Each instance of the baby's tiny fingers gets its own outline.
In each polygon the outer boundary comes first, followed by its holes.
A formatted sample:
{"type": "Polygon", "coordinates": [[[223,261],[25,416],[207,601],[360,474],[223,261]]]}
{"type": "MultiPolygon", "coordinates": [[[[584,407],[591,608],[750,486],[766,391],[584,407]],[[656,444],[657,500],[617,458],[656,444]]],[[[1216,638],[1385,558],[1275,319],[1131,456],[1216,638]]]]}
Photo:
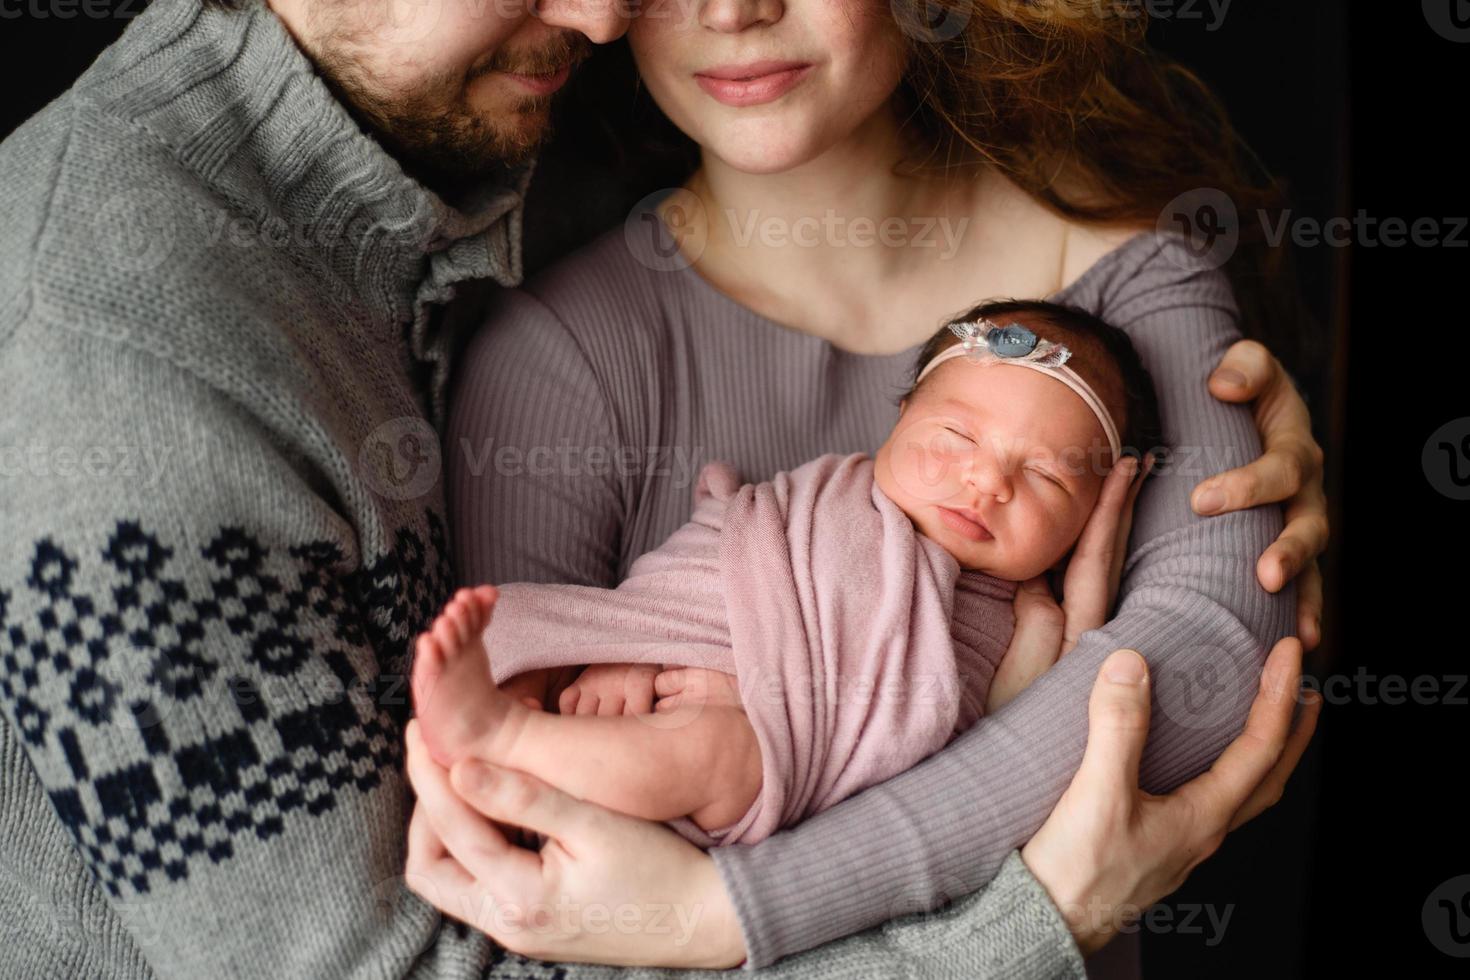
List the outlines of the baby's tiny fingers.
{"type": "Polygon", "coordinates": [[[660,696],[666,696],[680,693],[686,685],[687,681],[686,668],[680,667],[660,672],[654,679],[654,692],[660,696]]]}

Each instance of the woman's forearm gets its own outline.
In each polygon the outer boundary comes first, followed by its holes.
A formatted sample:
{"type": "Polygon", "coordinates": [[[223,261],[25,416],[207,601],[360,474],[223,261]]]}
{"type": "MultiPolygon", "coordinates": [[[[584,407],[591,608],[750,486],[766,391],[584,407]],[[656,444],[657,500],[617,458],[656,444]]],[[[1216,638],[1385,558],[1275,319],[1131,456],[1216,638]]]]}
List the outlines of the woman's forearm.
{"type": "MultiPolygon", "coordinates": [[[[950,906],[931,912],[910,901],[890,908],[888,917],[905,916],[899,921],[782,959],[778,964],[762,966],[761,972],[772,977],[833,978],[910,975],[958,980],[1085,980],[1084,961],[1061,913],[1021,859],[1018,850],[1006,854],[989,885],[964,895],[953,894],[950,906]],[[887,934],[923,923],[923,942],[907,943],[890,941],[887,934]]],[[[755,969],[757,965],[747,959],[743,968],[755,969]]],[[[737,848],[716,849],[711,855],[737,848]]],[[[726,888],[736,883],[724,877],[726,888]]]]}

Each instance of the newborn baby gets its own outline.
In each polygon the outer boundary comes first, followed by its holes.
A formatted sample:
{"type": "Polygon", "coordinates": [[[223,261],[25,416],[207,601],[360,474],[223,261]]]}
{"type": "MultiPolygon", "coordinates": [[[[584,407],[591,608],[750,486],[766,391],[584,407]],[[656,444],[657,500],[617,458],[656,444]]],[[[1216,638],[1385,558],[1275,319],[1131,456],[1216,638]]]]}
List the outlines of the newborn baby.
{"type": "Polygon", "coordinates": [[[876,454],[828,454],[760,484],[743,484],[729,464],[713,462],[700,471],[692,518],[657,549],[639,557],[617,589],[526,582],[461,590],[416,645],[412,692],[427,746],[442,765],[470,755],[526,771],[580,798],[669,825],[699,846],[753,843],[916,764],[978,720],[1014,628],[1012,603],[1019,583],[1062,564],[1078,539],[1123,448],[1159,445],[1153,386],[1125,334],[1084,311],[1042,302],[983,303],[937,333],[922,349],[896,425],[876,454]],[[551,668],[589,664],[558,697],[559,714],[540,710],[551,668]]]}

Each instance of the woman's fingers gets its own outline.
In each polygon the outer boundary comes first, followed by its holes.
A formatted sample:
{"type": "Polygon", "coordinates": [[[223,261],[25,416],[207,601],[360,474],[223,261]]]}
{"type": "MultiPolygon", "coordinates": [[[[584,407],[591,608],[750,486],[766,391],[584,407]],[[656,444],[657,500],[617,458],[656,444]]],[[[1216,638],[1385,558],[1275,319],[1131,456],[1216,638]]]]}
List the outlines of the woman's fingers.
{"type": "Polygon", "coordinates": [[[1209,770],[1179,788],[1170,798],[1179,801],[1201,832],[1211,837],[1223,837],[1231,821],[1266,779],[1283,755],[1300,684],[1302,647],[1297,637],[1287,636],[1277,643],[1268,657],[1259,691],[1254,701],[1243,732],[1224,751],[1209,770]]]}
{"type": "Polygon", "coordinates": [[[1316,649],[1321,642],[1322,634],[1321,621],[1323,606],[1323,580],[1318,563],[1314,558],[1298,579],[1298,633],[1305,651],[1310,652],[1316,649]]]}
{"type": "Polygon", "coordinates": [[[1254,341],[1243,340],[1231,346],[1209,381],[1212,395],[1231,402],[1251,401],[1264,452],[1256,461],[1202,481],[1190,496],[1193,509],[1200,514],[1216,514],[1284,500],[1295,496],[1304,486],[1315,483],[1320,491],[1323,451],[1312,436],[1310,412],[1287,372],[1265,347],[1254,341]],[[1227,383],[1224,378],[1233,372],[1245,382],[1238,386],[1227,383]],[[1208,499],[1218,490],[1218,499],[1208,499]]]}
{"type": "Polygon", "coordinates": [[[1062,653],[1062,644],[1065,625],[1064,615],[1057,605],[1043,576],[1038,575],[1019,584],[1014,603],[1015,621],[1010,642],[996,670],[987,694],[986,714],[994,714],[1053,665],[1062,653]]]}
{"type": "Polygon", "coordinates": [[[1294,441],[1286,444],[1268,444],[1262,456],[1247,464],[1206,479],[1196,486],[1191,495],[1191,505],[1196,513],[1205,516],[1247,509],[1260,504],[1279,502],[1295,496],[1302,488],[1312,471],[1313,464],[1305,446],[1294,441]]]}
{"type": "Polygon", "coordinates": [[[1075,637],[1106,622],[1111,604],[1111,578],[1120,544],[1119,531],[1132,517],[1126,512],[1132,501],[1131,484],[1140,464],[1133,456],[1119,462],[1106,477],[1098,499],[1068,560],[1064,577],[1063,596],[1069,636],[1075,637]]]}
{"type": "Polygon", "coordinates": [[[1266,347],[1257,341],[1244,339],[1233,344],[1226,352],[1210,376],[1209,387],[1214,396],[1226,401],[1241,402],[1257,399],[1273,381],[1278,365],[1275,358],[1266,347]]]}
{"type": "Polygon", "coordinates": [[[1262,555],[1257,565],[1257,575],[1263,587],[1274,594],[1326,549],[1330,534],[1325,499],[1319,483],[1309,483],[1302,492],[1289,501],[1284,514],[1285,523],[1281,533],[1262,555]]]}

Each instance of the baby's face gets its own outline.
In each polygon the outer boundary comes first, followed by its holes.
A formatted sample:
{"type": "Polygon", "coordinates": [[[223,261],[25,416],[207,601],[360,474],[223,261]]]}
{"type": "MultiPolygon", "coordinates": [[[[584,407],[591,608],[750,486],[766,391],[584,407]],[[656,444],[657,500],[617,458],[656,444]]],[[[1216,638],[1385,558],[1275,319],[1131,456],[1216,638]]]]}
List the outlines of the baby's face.
{"type": "Polygon", "coordinates": [[[1039,371],[1008,365],[980,366],[961,356],[937,366],[917,393],[904,403],[898,423],[875,455],[875,478],[880,489],[908,515],[920,532],[944,546],[963,567],[1022,582],[1054,566],[1072,549],[1097,501],[1112,456],[1102,425],[1078,394],[1056,378],[1039,371]]]}

